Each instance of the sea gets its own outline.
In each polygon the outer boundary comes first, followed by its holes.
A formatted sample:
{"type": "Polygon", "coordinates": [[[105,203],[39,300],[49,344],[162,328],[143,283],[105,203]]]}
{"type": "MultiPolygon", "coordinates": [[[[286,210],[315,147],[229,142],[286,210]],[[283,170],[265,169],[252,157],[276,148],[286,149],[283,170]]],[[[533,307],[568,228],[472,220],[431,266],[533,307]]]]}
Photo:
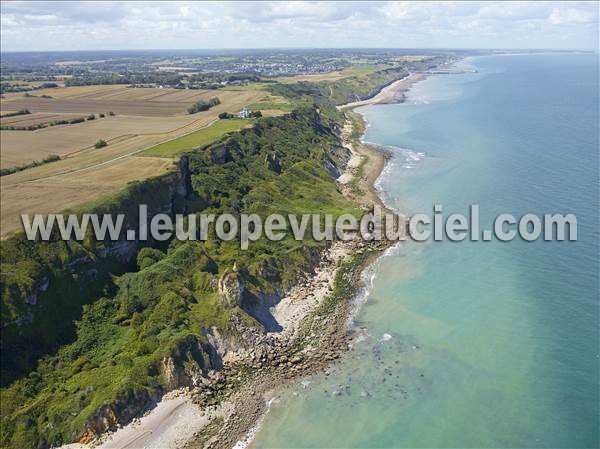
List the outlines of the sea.
{"type": "Polygon", "coordinates": [[[412,87],[404,104],[367,106],[359,109],[369,124],[364,140],[388,147],[394,155],[376,184],[386,205],[406,214],[424,213],[433,216],[433,204],[441,204],[444,218],[453,213],[468,214],[470,204],[479,204],[481,227],[492,229],[493,219],[500,214],[574,214],[577,219],[577,241],[482,241],[406,241],[393,247],[364,273],[365,288],[348,329],[357,335],[351,349],[328,371],[305,379],[279,392],[250,446],[257,448],[598,448],[600,423],[599,214],[599,54],[585,53],[546,53],[471,57],[457,63],[460,74],[431,76],[412,87]]]}

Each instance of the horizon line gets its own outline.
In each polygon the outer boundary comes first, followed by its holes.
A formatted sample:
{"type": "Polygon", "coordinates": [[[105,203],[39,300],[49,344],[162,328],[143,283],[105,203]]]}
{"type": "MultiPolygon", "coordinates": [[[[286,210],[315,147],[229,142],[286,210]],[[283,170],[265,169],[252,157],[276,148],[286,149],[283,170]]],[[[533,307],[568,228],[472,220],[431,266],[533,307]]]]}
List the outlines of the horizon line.
{"type": "Polygon", "coordinates": [[[207,47],[205,48],[128,48],[119,49],[115,48],[93,49],[46,50],[4,50],[0,49],[0,53],[58,53],[81,52],[107,52],[111,51],[120,52],[151,51],[151,52],[166,51],[241,51],[264,50],[402,50],[407,51],[411,50],[450,51],[548,51],[571,52],[581,52],[598,53],[600,48],[536,48],[514,47],[510,48],[494,47],[207,47]]]}

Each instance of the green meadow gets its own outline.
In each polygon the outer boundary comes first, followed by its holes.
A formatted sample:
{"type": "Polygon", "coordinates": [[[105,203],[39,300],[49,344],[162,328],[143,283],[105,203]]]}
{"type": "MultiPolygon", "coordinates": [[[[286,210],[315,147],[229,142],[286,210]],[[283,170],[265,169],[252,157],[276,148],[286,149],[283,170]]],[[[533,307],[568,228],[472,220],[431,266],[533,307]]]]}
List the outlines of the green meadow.
{"type": "Polygon", "coordinates": [[[183,136],[157,145],[142,152],[142,155],[148,156],[165,157],[174,157],[179,155],[184,152],[205,146],[210,144],[231,132],[237,131],[251,123],[251,120],[245,119],[231,119],[229,120],[220,120],[207,127],[183,136]]]}

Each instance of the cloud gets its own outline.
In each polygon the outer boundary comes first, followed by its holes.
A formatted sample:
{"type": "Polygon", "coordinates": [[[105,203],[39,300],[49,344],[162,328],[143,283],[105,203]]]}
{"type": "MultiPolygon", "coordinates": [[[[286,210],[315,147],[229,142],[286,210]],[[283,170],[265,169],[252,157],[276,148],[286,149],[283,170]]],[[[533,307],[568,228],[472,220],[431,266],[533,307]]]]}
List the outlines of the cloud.
{"type": "Polygon", "coordinates": [[[554,8],[549,18],[550,23],[554,25],[587,24],[598,24],[598,13],[594,14],[594,12],[589,10],[575,9],[570,8],[568,9],[564,9],[554,8]]]}
{"type": "Polygon", "coordinates": [[[2,50],[70,50],[115,48],[132,49],[155,48],[252,48],[275,47],[438,47],[598,48],[598,4],[589,2],[319,2],[308,1],[274,2],[64,2],[1,2],[2,50]]]}

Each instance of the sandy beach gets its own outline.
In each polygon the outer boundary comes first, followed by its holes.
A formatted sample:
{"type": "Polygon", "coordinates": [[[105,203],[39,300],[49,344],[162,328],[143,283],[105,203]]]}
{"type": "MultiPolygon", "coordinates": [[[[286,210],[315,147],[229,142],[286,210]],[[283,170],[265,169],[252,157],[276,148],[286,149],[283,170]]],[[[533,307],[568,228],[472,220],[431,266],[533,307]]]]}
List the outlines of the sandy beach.
{"type": "Polygon", "coordinates": [[[373,104],[386,104],[401,103],[404,99],[405,92],[415,83],[424,79],[426,75],[418,73],[410,74],[404,78],[396,81],[383,88],[374,96],[367,99],[346,104],[338,107],[341,110],[346,110],[368,105],[373,104]]]}

